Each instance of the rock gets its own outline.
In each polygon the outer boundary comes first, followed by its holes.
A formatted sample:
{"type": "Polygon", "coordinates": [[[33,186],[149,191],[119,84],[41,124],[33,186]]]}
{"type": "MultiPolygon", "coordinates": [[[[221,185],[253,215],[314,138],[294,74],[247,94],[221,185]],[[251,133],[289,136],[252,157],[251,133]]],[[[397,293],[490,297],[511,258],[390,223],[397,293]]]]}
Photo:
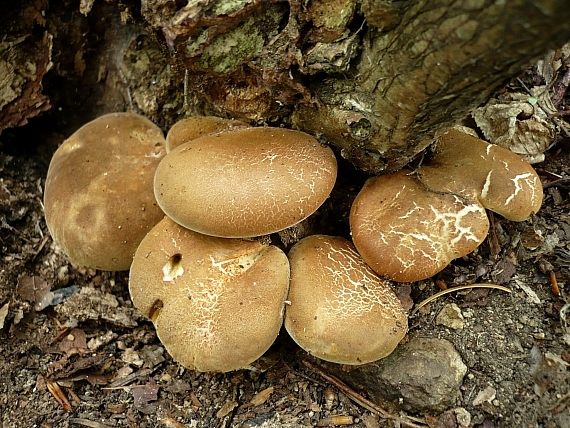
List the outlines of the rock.
{"type": "Polygon", "coordinates": [[[488,402],[490,403],[495,399],[496,395],[496,389],[488,385],[485,389],[480,391],[477,395],[473,401],[473,406],[478,406],[484,403],[484,402],[488,402]]]}
{"type": "Polygon", "coordinates": [[[445,307],[441,310],[436,319],[436,325],[442,325],[449,328],[461,330],[465,327],[465,322],[460,308],[455,303],[451,303],[444,306],[445,307]]]}
{"type": "Polygon", "coordinates": [[[323,364],[326,370],[333,373],[354,388],[366,390],[373,400],[384,406],[391,404],[413,413],[425,413],[438,414],[453,406],[460,395],[459,388],[466,373],[467,369],[459,354],[451,343],[445,339],[420,338],[416,337],[411,339],[407,344],[401,345],[389,356],[375,363],[356,368],[348,372],[343,371],[342,366],[329,363],[323,364]]]}
{"type": "Polygon", "coordinates": [[[465,408],[461,407],[458,407],[454,409],[453,410],[456,416],[457,423],[458,423],[460,427],[467,427],[471,425],[471,415],[465,408]]]}

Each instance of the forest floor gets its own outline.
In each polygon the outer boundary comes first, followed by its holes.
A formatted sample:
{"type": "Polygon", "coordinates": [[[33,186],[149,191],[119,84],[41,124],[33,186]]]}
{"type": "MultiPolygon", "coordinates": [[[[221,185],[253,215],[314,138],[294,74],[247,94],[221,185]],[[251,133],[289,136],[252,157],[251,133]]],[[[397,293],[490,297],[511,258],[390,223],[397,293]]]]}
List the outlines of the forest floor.
{"type": "MultiPolygon", "coordinates": [[[[363,407],[304,362],[316,363],[282,331],[274,346],[251,369],[222,374],[200,373],[186,369],[174,362],[157,339],[152,324],[133,309],[128,292],[128,272],[100,272],[72,264],[53,244],[44,222],[42,202],[44,184],[50,157],[64,135],[24,131],[4,134],[0,143],[0,420],[3,427],[198,427],[297,427],[345,425],[356,428],[396,426],[400,423],[380,417],[374,409],[363,407]],[[71,301],[69,296],[80,289],[82,298],[71,301]],[[18,138],[29,139],[16,145],[18,138]]],[[[475,253],[455,261],[435,278],[412,285],[409,296],[416,304],[439,291],[434,280],[439,279],[450,285],[473,283],[492,283],[509,287],[513,293],[487,289],[455,292],[436,299],[410,319],[407,340],[418,337],[443,338],[453,343],[468,368],[455,405],[439,416],[407,411],[405,422],[420,426],[455,427],[462,423],[478,427],[570,427],[570,325],[568,300],[570,283],[570,141],[562,139],[548,151],[545,162],[535,165],[546,189],[542,210],[528,222],[514,223],[494,216],[490,236],[475,253]],[[462,327],[439,325],[437,315],[452,302],[460,309],[462,327]],[[556,281],[561,292],[555,294],[552,284],[556,281]]],[[[322,232],[348,236],[347,211],[364,177],[354,173],[355,180],[349,183],[341,181],[321,211],[322,232]]],[[[355,390],[356,395],[367,397],[371,391],[355,390]]],[[[38,129],[35,119],[26,128],[38,129]]]]}
{"type": "MultiPolygon", "coordinates": [[[[224,374],[200,373],[185,369],[172,360],[158,340],[151,323],[143,319],[131,306],[127,288],[128,272],[100,272],[73,265],[53,244],[43,219],[42,191],[50,155],[49,151],[26,153],[6,146],[0,154],[0,417],[3,427],[202,427],[311,426],[350,422],[354,428],[389,426],[393,424],[353,402],[342,392],[303,363],[307,357],[283,331],[273,348],[251,369],[224,374]],[[85,305],[65,306],[66,295],[55,290],[73,291],[75,286],[91,290],[85,305]]],[[[441,337],[452,341],[468,368],[457,404],[448,410],[465,409],[471,417],[471,426],[494,427],[570,427],[569,327],[560,316],[568,295],[570,255],[570,150],[561,144],[550,151],[545,162],[537,166],[546,187],[543,209],[529,222],[513,223],[495,218],[492,236],[500,248],[498,255],[492,257],[488,239],[477,252],[452,264],[437,277],[451,283],[490,282],[511,287],[511,294],[493,290],[459,292],[439,298],[410,320],[409,337],[441,337]],[[449,302],[458,304],[465,322],[461,330],[436,324],[436,316],[449,302]],[[561,295],[555,295],[550,284],[555,276],[561,295]],[[489,395],[483,401],[474,399],[481,393],[489,395]]],[[[417,303],[439,290],[431,280],[412,286],[411,298],[417,303]]],[[[428,418],[432,426],[457,426],[457,418],[446,419],[428,418]]],[[[365,397],[368,391],[356,391],[365,397]]],[[[422,419],[425,415],[410,415],[422,419]]]]}

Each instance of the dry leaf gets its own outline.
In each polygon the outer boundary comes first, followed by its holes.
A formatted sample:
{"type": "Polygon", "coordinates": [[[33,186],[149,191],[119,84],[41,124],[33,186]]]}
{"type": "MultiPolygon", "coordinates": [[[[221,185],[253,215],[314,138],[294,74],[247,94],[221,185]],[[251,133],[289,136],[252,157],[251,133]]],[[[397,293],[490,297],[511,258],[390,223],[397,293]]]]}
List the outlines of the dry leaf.
{"type": "Polygon", "coordinates": [[[135,387],[132,389],[132,393],[135,407],[143,406],[147,404],[152,401],[156,401],[158,398],[157,394],[160,387],[155,383],[151,381],[147,384],[135,387]]]}
{"type": "Polygon", "coordinates": [[[86,335],[84,331],[78,328],[73,328],[63,339],[59,345],[59,350],[64,353],[68,352],[72,349],[86,350],[87,346],[86,335]]]}
{"type": "Polygon", "coordinates": [[[405,311],[409,311],[413,307],[414,303],[411,297],[412,288],[410,284],[404,284],[398,284],[394,289],[395,292],[403,307],[405,311]]]}
{"type": "Polygon", "coordinates": [[[231,413],[233,410],[238,404],[238,403],[232,400],[230,400],[225,403],[216,414],[216,417],[221,419],[231,413]]]}
{"type": "Polygon", "coordinates": [[[263,404],[268,400],[270,396],[274,391],[274,387],[272,386],[264,390],[255,395],[250,402],[251,405],[255,407],[263,404]]]}
{"type": "Polygon", "coordinates": [[[41,278],[37,276],[33,276],[24,275],[18,279],[17,287],[17,291],[20,297],[24,300],[34,304],[35,311],[40,311],[45,308],[42,303],[47,295],[51,292],[49,284],[41,278]]]}
{"type": "Polygon", "coordinates": [[[177,421],[173,418],[168,416],[164,416],[160,421],[165,427],[170,428],[184,428],[187,427],[183,424],[177,421]]]}
{"type": "MultiPolygon", "coordinates": [[[[552,143],[554,138],[554,126],[548,119],[548,114],[553,112],[544,112],[526,93],[510,94],[510,100],[500,100],[492,99],[486,105],[475,110],[472,115],[484,135],[491,143],[499,145],[508,149],[519,155],[530,163],[536,163],[544,160],[544,153],[552,143]]],[[[533,88],[539,96],[542,105],[550,105],[544,97],[548,96],[547,92],[540,88],[533,88]]]]}
{"type": "Polygon", "coordinates": [[[58,380],[68,378],[81,370],[89,369],[100,364],[108,358],[106,354],[94,354],[86,355],[72,354],[64,356],[63,358],[50,364],[45,377],[52,380],[58,380]]]}

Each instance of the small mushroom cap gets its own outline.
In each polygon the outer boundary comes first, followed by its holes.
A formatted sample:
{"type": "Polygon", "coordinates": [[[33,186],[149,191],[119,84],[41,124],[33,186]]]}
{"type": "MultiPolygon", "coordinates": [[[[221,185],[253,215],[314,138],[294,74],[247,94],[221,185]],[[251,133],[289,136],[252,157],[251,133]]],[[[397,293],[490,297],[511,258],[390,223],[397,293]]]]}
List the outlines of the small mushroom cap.
{"type": "Polygon", "coordinates": [[[291,266],[291,281],[285,318],[285,327],[297,344],[312,355],[331,362],[353,365],[363,364],[380,359],[390,354],[405,335],[407,328],[407,316],[390,283],[376,275],[361,258],[350,241],[343,238],[320,235],[313,235],[303,239],[293,246],[288,255],[291,266]]]}
{"type": "Polygon", "coordinates": [[[472,252],[485,238],[488,232],[489,224],[485,210],[478,202],[460,196],[429,191],[405,169],[396,173],[369,179],[357,196],[352,206],[350,216],[350,226],[354,244],[363,258],[378,274],[399,282],[411,282],[429,278],[443,269],[454,259],[472,252]]]}
{"type": "Polygon", "coordinates": [[[512,221],[524,221],[540,209],[543,198],[542,183],[531,165],[514,153],[502,147],[491,144],[455,129],[454,128],[439,138],[435,155],[431,161],[418,169],[418,178],[429,188],[437,191],[462,194],[478,200],[486,208],[499,214],[512,221]]]}
{"type": "Polygon", "coordinates": [[[144,117],[128,113],[114,113],[102,116],[83,126],[67,139],[56,151],[50,163],[45,185],[44,204],[46,223],[55,243],[76,263],[93,268],[112,271],[129,269],[138,244],[148,232],[164,215],[158,206],[153,193],[153,176],[160,160],[165,154],[163,133],[158,127],[144,117]]]}
{"type": "Polygon", "coordinates": [[[166,151],[168,153],[178,146],[190,141],[206,135],[227,131],[231,131],[249,126],[241,121],[210,116],[193,116],[179,121],[171,127],[166,136],[166,151]]]}
{"type": "Polygon", "coordinates": [[[167,215],[182,226],[207,235],[232,238],[239,237],[251,237],[274,233],[300,222],[316,211],[329,195],[335,183],[337,170],[336,160],[331,149],[320,144],[316,139],[305,133],[277,128],[248,128],[220,134],[202,137],[179,146],[166,156],[157,169],[154,184],[156,200],[167,215]]]}
{"type": "Polygon", "coordinates": [[[134,305],[153,321],[159,338],[174,359],[190,369],[225,372],[242,368],[259,358],[273,343],[282,325],[284,306],[289,284],[289,265],[287,257],[280,249],[251,240],[217,238],[204,235],[186,229],[165,217],[142,241],[137,251],[130,271],[129,290],[134,305]]]}

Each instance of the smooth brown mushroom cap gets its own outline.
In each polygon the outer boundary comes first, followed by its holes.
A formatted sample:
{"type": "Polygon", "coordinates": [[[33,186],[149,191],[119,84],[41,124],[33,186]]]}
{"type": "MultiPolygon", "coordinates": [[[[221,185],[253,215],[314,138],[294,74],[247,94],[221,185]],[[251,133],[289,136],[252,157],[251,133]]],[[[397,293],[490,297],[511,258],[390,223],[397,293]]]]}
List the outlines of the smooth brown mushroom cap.
{"type": "Polygon", "coordinates": [[[206,135],[227,131],[231,131],[249,126],[245,122],[211,116],[193,116],[179,121],[172,126],[168,132],[166,138],[166,152],[168,153],[178,146],[190,141],[206,135]]]}
{"type": "Polygon", "coordinates": [[[512,221],[524,221],[539,210],[543,199],[542,183],[531,165],[514,153],[500,146],[496,146],[457,130],[452,129],[438,139],[436,154],[431,161],[418,169],[418,178],[429,188],[438,191],[462,194],[479,200],[484,207],[499,214],[512,221]]]}
{"type": "Polygon", "coordinates": [[[285,328],[298,345],[312,355],[331,362],[354,365],[366,363],[380,359],[390,354],[405,335],[407,328],[407,318],[404,310],[389,282],[377,276],[366,264],[349,241],[344,238],[314,235],[303,239],[293,246],[288,256],[291,264],[291,283],[288,298],[290,302],[286,309],[285,328]]]}
{"type": "Polygon", "coordinates": [[[88,267],[112,271],[129,269],[134,254],[139,243],[152,227],[162,219],[164,215],[156,202],[153,191],[153,177],[159,161],[165,154],[163,133],[158,127],[144,117],[129,113],[113,113],[98,118],[80,128],[59,147],[52,158],[46,179],[44,201],[46,223],[55,243],[75,262],[88,267]]]}
{"type": "Polygon", "coordinates": [[[363,258],[378,274],[399,282],[412,282],[431,277],[443,269],[454,259],[472,252],[485,238],[488,232],[489,224],[485,210],[479,203],[460,196],[429,191],[405,169],[396,173],[369,179],[357,196],[352,206],[350,216],[350,226],[354,244],[363,258]]]}
{"type": "Polygon", "coordinates": [[[273,343],[282,325],[284,306],[289,284],[289,265],[287,257],[280,249],[254,241],[211,237],[185,229],[166,217],[142,241],[136,253],[130,272],[129,288],[133,304],[153,321],[159,338],[174,359],[190,369],[225,372],[242,368],[260,357],[273,343]]]}
{"type": "Polygon", "coordinates": [[[335,157],[331,149],[320,144],[316,139],[305,133],[277,128],[248,128],[217,135],[206,136],[181,145],[168,154],[157,168],[154,185],[156,198],[160,206],[169,217],[186,228],[209,235],[232,238],[260,236],[282,230],[303,220],[316,211],[329,195],[336,180],[337,166],[335,157]]]}

